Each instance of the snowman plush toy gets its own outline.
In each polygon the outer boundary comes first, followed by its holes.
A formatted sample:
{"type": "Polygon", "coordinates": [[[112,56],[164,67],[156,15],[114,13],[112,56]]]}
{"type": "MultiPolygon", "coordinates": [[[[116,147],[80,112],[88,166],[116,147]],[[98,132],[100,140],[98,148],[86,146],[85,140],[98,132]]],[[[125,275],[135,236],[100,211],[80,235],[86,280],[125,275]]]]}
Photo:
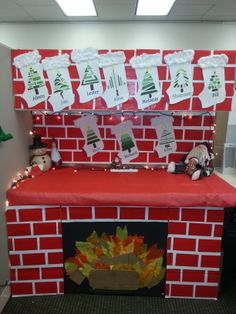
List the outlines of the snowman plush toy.
{"type": "Polygon", "coordinates": [[[51,159],[49,155],[47,153],[47,146],[46,144],[42,142],[40,134],[35,134],[33,140],[33,144],[29,146],[31,153],[31,158],[30,163],[32,167],[37,166],[41,169],[42,172],[48,171],[51,167],[51,159]]]}

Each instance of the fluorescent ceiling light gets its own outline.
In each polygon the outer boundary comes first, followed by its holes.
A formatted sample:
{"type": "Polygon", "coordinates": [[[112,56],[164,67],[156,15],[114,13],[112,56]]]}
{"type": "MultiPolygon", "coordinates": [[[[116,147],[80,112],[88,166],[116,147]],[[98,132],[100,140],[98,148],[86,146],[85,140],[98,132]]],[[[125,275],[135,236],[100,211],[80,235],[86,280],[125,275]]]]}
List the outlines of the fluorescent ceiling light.
{"type": "Polygon", "coordinates": [[[94,4],[93,0],[56,0],[56,1],[67,16],[95,16],[97,15],[94,4]]]}
{"type": "Polygon", "coordinates": [[[162,15],[167,15],[169,12],[175,1],[176,0],[138,0],[138,3],[136,15],[145,15],[149,16],[162,15]]]}

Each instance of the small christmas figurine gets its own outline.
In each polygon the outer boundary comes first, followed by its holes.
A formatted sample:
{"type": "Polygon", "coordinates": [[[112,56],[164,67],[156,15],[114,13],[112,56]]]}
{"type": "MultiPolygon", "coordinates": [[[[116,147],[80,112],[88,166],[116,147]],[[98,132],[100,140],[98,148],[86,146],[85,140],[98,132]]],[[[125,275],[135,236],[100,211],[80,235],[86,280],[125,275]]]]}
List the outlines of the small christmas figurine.
{"type": "Polygon", "coordinates": [[[62,163],[61,155],[60,154],[58,150],[56,145],[56,141],[54,137],[52,140],[52,142],[51,159],[53,167],[60,167],[62,163]]]}
{"type": "Polygon", "coordinates": [[[0,127],[0,142],[7,141],[13,138],[12,134],[8,133],[6,134],[3,130],[1,126],[0,127]]]}
{"type": "Polygon", "coordinates": [[[47,145],[46,144],[42,142],[40,134],[35,134],[33,140],[33,144],[29,147],[31,151],[31,166],[37,165],[40,169],[44,172],[50,169],[51,167],[51,160],[50,156],[46,153],[47,149],[47,145]]]}
{"type": "Polygon", "coordinates": [[[193,181],[197,180],[204,176],[210,176],[213,172],[214,169],[213,164],[214,155],[211,148],[210,148],[208,143],[205,142],[193,148],[188,154],[183,162],[183,163],[177,165],[173,162],[172,162],[168,165],[167,172],[176,173],[184,173],[190,176],[193,181]]]}
{"type": "Polygon", "coordinates": [[[124,168],[122,166],[122,162],[120,157],[119,156],[115,156],[117,157],[112,161],[111,166],[112,169],[120,169],[124,168]]]}

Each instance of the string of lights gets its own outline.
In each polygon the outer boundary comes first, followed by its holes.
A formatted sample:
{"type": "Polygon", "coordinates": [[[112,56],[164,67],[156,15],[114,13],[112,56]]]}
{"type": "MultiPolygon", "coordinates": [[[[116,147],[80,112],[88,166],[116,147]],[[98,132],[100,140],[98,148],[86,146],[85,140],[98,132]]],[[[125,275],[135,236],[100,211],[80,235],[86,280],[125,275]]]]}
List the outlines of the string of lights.
{"type": "MultiPolygon", "coordinates": [[[[41,119],[40,115],[47,115],[56,116],[56,119],[61,120],[64,115],[85,115],[108,116],[110,121],[115,117],[120,116],[121,122],[126,119],[132,118],[137,119],[144,115],[162,115],[172,117],[178,120],[190,120],[194,119],[198,117],[208,116],[210,120],[209,127],[209,137],[207,140],[208,142],[212,142],[212,138],[215,132],[215,128],[214,113],[208,111],[200,112],[196,112],[189,114],[188,112],[176,111],[171,112],[159,111],[134,111],[130,110],[112,111],[89,111],[86,110],[82,111],[60,111],[56,112],[40,111],[35,111],[31,112],[33,119],[37,124],[41,119]]],[[[34,176],[30,175],[27,169],[24,174],[18,173],[17,175],[17,179],[14,178],[10,187],[14,189],[19,185],[19,183],[31,178],[34,178],[34,176]]],[[[153,171],[157,169],[164,169],[167,167],[164,165],[158,167],[154,167],[150,165],[145,165],[143,166],[139,165],[135,168],[141,168],[153,171]]],[[[91,166],[92,171],[98,170],[102,171],[106,171],[109,169],[106,167],[97,167],[91,166]]],[[[129,169],[129,165],[122,165],[122,169],[129,169]]],[[[34,129],[29,132],[32,137],[34,134],[34,129]]],[[[74,172],[76,173],[80,169],[75,167],[74,172]]],[[[52,170],[56,170],[53,167],[52,170]]],[[[217,153],[214,154],[217,155],[217,153]]]]}

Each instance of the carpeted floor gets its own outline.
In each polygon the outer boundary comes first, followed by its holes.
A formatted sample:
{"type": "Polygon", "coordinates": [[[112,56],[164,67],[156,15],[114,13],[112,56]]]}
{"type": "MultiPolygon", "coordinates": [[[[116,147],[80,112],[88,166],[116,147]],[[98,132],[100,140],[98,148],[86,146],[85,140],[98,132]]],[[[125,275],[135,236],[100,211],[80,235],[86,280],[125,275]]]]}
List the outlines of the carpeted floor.
{"type": "Polygon", "coordinates": [[[93,295],[75,295],[53,296],[31,297],[11,298],[1,314],[37,314],[41,313],[46,314],[70,314],[74,313],[79,314],[168,314],[236,314],[236,280],[231,278],[229,279],[224,279],[222,290],[218,301],[178,299],[169,299],[150,297],[109,296],[93,295]]]}

